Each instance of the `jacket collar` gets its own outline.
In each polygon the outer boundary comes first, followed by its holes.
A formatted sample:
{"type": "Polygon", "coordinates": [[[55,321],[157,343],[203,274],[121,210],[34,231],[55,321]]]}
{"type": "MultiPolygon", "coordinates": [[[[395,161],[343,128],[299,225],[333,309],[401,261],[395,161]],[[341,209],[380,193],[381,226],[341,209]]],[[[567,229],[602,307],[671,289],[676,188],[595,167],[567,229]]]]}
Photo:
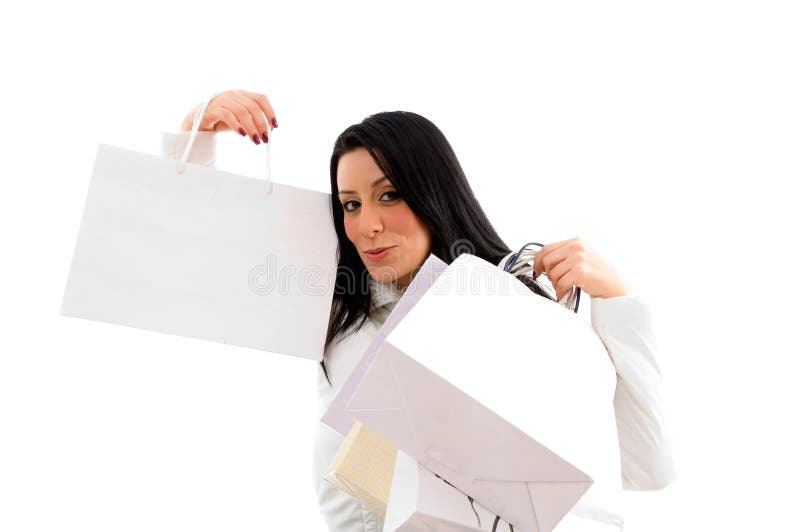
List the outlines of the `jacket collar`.
{"type": "Polygon", "coordinates": [[[395,282],[382,283],[370,278],[369,280],[370,284],[371,304],[374,309],[378,309],[389,306],[393,307],[396,302],[402,297],[404,290],[398,289],[395,282]]]}

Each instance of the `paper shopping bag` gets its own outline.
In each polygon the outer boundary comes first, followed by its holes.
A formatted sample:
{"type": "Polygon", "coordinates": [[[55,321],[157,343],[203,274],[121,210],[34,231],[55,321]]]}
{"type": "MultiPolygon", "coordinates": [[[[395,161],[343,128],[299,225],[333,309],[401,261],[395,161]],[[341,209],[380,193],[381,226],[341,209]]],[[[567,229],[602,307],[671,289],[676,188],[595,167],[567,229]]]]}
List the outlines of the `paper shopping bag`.
{"type": "Polygon", "coordinates": [[[382,344],[344,410],[350,414],[522,532],[550,531],[563,520],[560,530],[570,530],[568,522],[590,515],[616,516],[621,479],[613,400],[617,373],[604,346],[590,325],[565,307],[532,293],[520,280],[477,257],[465,253],[447,267],[382,344]]]}
{"type": "Polygon", "coordinates": [[[346,405],[362,378],[378,350],[388,335],[418,301],[448,265],[433,254],[430,254],[398,301],[357,364],[339,390],[323,416],[321,421],[341,434],[345,435],[356,420],[352,415],[346,412],[346,405]]]}
{"type": "Polygon", "coordinates": [[[331,218],[329,194],[272,182],[271,193],[260,179],[228,173],[206,166],[190,164],[178,175],[175,160],[102,144],[99,146],[63,299],[62,314],[317,360],[321,360],[335,281],[337,241],[331,218]]]}
{"type": "Polygon", "coordinates": [[[456,532],[491,531],[514,532],[514,527],[508,523],[504,522],[470,497],[463,493],[403,452],[398,450],[384,524],[384,532],[427,532],[433,530],[440,532],[456,532]]]}
{"type": "Polygon", "coordinates": [[[380,516],[385,516],[397,450],[392,444],[359,422],[355,423],[342,442],[334,458],[324,479],[341,490],[362,502],[380,516]]]}

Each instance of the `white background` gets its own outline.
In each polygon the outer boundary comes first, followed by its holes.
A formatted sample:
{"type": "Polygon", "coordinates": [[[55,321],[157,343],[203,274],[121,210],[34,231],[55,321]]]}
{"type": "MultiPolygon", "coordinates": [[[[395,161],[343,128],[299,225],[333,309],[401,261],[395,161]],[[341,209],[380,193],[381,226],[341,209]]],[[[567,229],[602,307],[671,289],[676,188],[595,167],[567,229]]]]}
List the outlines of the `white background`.
{"type": "MultiPolygon", "coordinates": [[[[628,531],[794,529],[798,468],[797,313],[797,216],[800,20],[791,2],[690,1],[658,2],[467,3],[463,2],[338,3],[54,2],[4,8],[0,34],[3,62],[0,321],[0,531],[104,530],[324,530],[309,478],[317,367],[308,361],[61,316],[59,310],[98,141],[157,153],[161,131],[177,131],[185,112],[215,91],[238,88],[268,94],[280,123],[273,140],[273,179],[327,192],[330,150],[337,133],[373,112],[410,109],[431,119],[447,135],[492,223],[511,248],[528,241],[552,242],[580,235],[652,302],[659,332],[660,358],[677,438],[680,479],[661,492],[628,494],[628,531]]],[[[263,149],[232,133],[220,140],[219,167],[260,176],[263,149]]]]}

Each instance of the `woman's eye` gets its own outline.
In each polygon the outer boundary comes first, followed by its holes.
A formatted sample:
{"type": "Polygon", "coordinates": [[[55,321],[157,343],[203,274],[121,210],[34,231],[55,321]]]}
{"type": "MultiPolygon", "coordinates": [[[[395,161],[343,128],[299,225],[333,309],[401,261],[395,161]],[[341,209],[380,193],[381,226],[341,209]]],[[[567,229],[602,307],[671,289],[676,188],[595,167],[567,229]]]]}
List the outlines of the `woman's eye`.
{"type": "MultiPolygon", "coordinates": [[[[353,212],[359,208],[360,204],[358,201],[352,200],[342,202],[342,207],[345,212],[353,212]]],[[[380,195],[381,200],[390,202],[400,199],[400,195],[395,191],[387,191],[380,195]]]]}
{"type": "Polygon", "coordinates": [[[354,201],[350,200],[352,201],[347,201],[342,204],[344,211],[348,212],[352,212],[356,207],[350,208],[348,208],[348,205],[353,204],[358,204],[358,202],[354,201]]]}
{"type": "Polygon", "coordinates": [[[382,198],[388,195],[391,197],[387,201],[392,201],[400,198],[399,194],[395,191],[388,191],[381,195],[382,198]]]}

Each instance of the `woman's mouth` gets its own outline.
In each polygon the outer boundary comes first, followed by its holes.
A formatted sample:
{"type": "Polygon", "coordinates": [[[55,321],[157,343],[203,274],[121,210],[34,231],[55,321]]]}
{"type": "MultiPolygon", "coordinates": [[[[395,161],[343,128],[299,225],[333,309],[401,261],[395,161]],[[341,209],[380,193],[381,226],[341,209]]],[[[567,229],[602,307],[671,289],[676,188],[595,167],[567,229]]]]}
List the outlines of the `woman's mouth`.
{"type": "Polygon", "coordinates": [[[381,248],[376,248],[376,251],[366,251],[364,254],[367,259],[371,261],[377,262],[382,260],[386,258],[391,251],[397,247],[392,245],[391,247],[381,248]]]}

